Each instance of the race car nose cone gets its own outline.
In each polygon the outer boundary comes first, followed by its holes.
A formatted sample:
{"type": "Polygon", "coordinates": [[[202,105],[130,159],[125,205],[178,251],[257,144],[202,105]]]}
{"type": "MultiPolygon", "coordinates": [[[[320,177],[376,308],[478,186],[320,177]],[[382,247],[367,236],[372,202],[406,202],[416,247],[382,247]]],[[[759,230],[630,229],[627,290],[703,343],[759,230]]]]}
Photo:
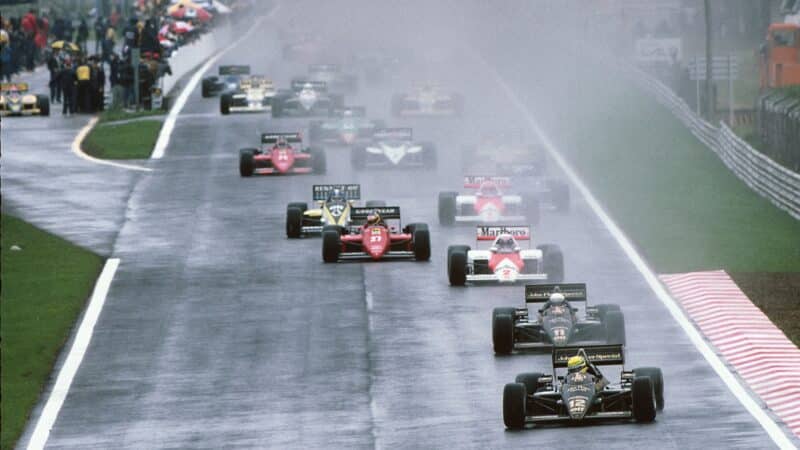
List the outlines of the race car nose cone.
{"type": "Polygon", "coordinates": [[[568,412],[571,418],[578,420],[583,419],[587,411],[587,403],[588,399],[585,397],[571,397],[568,402],[568,412]]]}

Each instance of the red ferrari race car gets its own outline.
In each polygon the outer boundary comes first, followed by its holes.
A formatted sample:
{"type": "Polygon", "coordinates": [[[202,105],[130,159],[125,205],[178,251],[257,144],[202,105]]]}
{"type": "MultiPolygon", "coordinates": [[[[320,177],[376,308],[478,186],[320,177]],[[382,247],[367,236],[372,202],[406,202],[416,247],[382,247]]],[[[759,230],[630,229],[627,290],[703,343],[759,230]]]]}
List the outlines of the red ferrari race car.
{"type": "Polygon", "coordinates": [[[247,148],[240,150],[240,159],[239,168],[241,177],[247,177],[257,174],[263,175],[284,174],[307,174],[311,173],[324,174],[326,170],[326,161],[324,152],[320,150],[314,150],[302,147],[302,139],[300,133],[266,133],[261,136],[262,148],[247,148]]]}
{"type": "Polygon", "coordinates": [[[326,226],[323,230],[322,254],[324,262],[329,263],[344,260],[353,260],[368,259],[374,261],[389,259],[413,259],[419,261],[427,261],[430,257],[430,239],[427,224],[421,223],[413,223],[401,228],[399,207],[356,207],[351,210],[351,227],[345,228],[334,226],[326,226]]]}

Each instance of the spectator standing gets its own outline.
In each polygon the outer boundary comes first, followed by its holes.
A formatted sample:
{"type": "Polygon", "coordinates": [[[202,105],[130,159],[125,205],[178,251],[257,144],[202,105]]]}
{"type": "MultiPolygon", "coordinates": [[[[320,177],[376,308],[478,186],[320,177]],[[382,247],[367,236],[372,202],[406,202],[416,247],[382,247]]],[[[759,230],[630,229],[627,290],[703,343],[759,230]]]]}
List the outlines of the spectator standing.
{"type": "Polygon", "coordinates": [[[139,47],[139,31],[137,26],[137,22],[135,18],[130,18],[129,23],[124,30],[124,38],[123,59],[130,61],[130,50],[139,47]]]}
{"type": "Polygon", "coordinates": [[[68,56],[64,62],[64,67],[59,74],[59,81],[61,85],[63,98],[62,107],[62,115],[71,115],[75,113],[77,100],[76,95],[76,89],[77,81],[76,74],[71,60],[68,56]]]}
{"type": "Polygon", "coordinates": [[[84,58],[78,65],[75,71],[77,80],[77,108],[78,112],[87,113],[91,112],[92,101],[91,94],[91,68],[84,58]]]}
{"type": "Polygon", "coordinates": [[[55,40],[63,40],[65,33],[65,27],[63,18],[55,18],[52,28],[52,34],[55,40]]]}
{"type": "Polygon", "coordinates": [[[69,14],[64,18],[64,34],[63,39],[69,42],[74,42],[74,26],[72,18],[69,14]]]}
{"type": "Polygon", "coordinates": [[[115,53],[111,53],[109,63],[110,70],[109,79],[112,94],[111,109],[117,109],[123,106],[124,98],[124,88],[121,84],[120,74],[121,62],[117,54],[115,53]]]}
{"type": "Polygon", "coordinates": [[[47,67],[50,74],[49,89],[50,87],[50,103],[61,103],[61,87],[59,79],[59,74],[62,69],[60,66],[56,53],[52,51],[47,60],[47,67]]]}
{"type": "Polygon", "coordinates": [[[6,29],[6,25],[4,22],[0,31],[0,80],[10,81],[13,67],[13,59],[10,36],[6,29]]]}
{"type": "Polygon", "coordinates": [[[102,16],[99,16],[95,19],[94,26],[95,46],[94,53],[99,54],[101,51],[103,42],[105,38],[107,26],[105,20],[102,16]]]}
{"type": "Polygon", "coordinates": [[[89,31],[88,26],[85,19],[81,18],[77,33],[76,42],[81,49],[82,53],[87,53],[86,43],[88,39],[89,31]]]}
{"type": "Polygon", "coordinates": [[[141,43],[141,50],[143,54],[148,52],[152,54],[160,53],[160,45],[158,39],[158,31],[152,19],[148,19],[143,29],[140,41],[141,43]]]}
{"type": "Polygon", "coordinates": [[[132,66],[129,59],[121,59],[119,65],[119,82],[124,92],[124,106],[127,108],[133,106],[135,102],[133,85],[134,83],[134,75],[132,66]]]}
{"type": "Polygon", "coordinates": [[[106,62],[110,62],[111,56],[114,51],[116,32],[112,26],[108,26],[106,30],[106,34],[103,38],[102,49],[102,60],[106,62]]]}
{"type": "Polygon", "coordinates": [[[106,79],[105,72],[103,68],[103,63],[97,58],[93,58],[91,66],[91,85],[92,109],[93,112],[99,111],[103,111],[104,107],[104,94],[106,79]]]}

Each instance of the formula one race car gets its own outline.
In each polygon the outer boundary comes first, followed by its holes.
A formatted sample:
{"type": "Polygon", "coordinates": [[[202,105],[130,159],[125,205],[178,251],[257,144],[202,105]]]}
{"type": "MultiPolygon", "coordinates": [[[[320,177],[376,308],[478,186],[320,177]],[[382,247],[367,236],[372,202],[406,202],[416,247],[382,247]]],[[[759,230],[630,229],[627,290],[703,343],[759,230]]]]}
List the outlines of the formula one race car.
{"type": "Polygon", "coordinates": [[[463,108],[463,99],[459,94],[446,92],[435,85],[428,84],[415,88],[412,92],[394,95],[392,99],[392,112],[394,116],[458,116],[462,114],[463,108]]]}
{"type": "Polygon", "coordinates": [[[531,238],[530,226],[492,226],[482,225],[477,227],[477,243],[491,242],[491,246],[485,250],[473,250],[467,245],[456,245],[448,247],[447,256],[447,267],[450,284],[454,286],[462,286],[468,282],[473,283],[480,282],[513,283],[519,281],[542,281],[561,282],[564,273],[562,252],[557,245],[549,244],[540,245],[533,249],[520,247],[519,241],[525,241],[529,243],[531,238]]]}
{"type": "MultiPolygon", "coordinates": [[[[308,210],[308,205],[303,202],[292,202],[287,207],[286,232],[288,238],[294,238],[321,233],[324,227],[331,225],[343,228],[349,228],[351,221],[351,208],[356,207],[355,202],[360,199],[360,184],[329,184],[325,185],[314,185],[312,189],[313,197],[316,207],[308,210]]],[[[384,201],[366,201],[366,207],[376,207],[385,206],[384,201]]]]}
{"type": "Polygon", "coordinates": [[[372,142],[366,145],[353,147],[351,151],[351,162],[354,169],[386,168],[395,168],[399,167],[410,168],[436,169],[437,161],[436,150],[434,144],[426,142],[416,142],[412,140],[412,130],[408,128],[389,128],[374,130],[372,142]]]}
{"type": "Polygon", "coordinates": [[[594,420],[633,420],[643,423],[654,422],[657,412],[664,408],[664,383],[661,369],[654,367],[643,367],[628,371],[622,368],[619,383],[611,384],[597,368],[601,365],[624,365],[624,348],[620,345],[608,346],[554,347],[552,351],[553,375],[546,375],[536,372],[518,374],[514,383],[506,384],[503,393],[503,420],[508,429],[522,429],[528,424],[565,422],[578,423],[594,420]],[[567,368],[570,361],[585,363],[584,368],[580,370],[568,369],[567,375],[559,376],[556,369],[567,368]]]}
{"type": "Polygon", "coordinates": [[[254,174],[266,175],[279,174],[307,174],[311,173],[324,174],[326,170],[326,160],[324,152],[302,147],[302,139],[299,133],[266,133],[261,135],[262,148],[247,148],[240,150],[239,170],[242,177],[248,177],[254,174]]]}
{"type": "Polygon", "coordinates": [[[28,93],[29,87],[28,83],[0,83],[0,116],[9,116],[36,115],[49,116],[50,112],[49,97],[46,95],[36,95],[28,93]]]}
{"type": "Polygon", "coordinates": [[[238,87],[234,90],[224,92],[220,97],[220,111],[223,115],[227,115],[231,112],[270,112],[276,95],[276,91],[272,81],[262,76],[256,75],[251,75],[240,80],[238,87]]]}
{"type": "Polygon", "coordinates": [[[383,121],[367,119],[365,107],[346,107],[344,108],[335,108],[332,113],[332,118],[324,120],[315,120],[310,122],[309,136],[311,142],[315,144],[348,146],[371,141],[376,130],[385,127],[383,121]]]}
{"type": "Polygon", "coordinates": [[[343,72],[340,66],[335,64],[314,64],[309,66],[308,73],[308,80],[324,82],[330,92],[345,93],[353,93],[357,90],[358,80],[355,75],[343,72]]]}
{"type": "Polygon", "coordinates": [[[494,308],[492,315],[493,339],[494,352],[499,355],[511,354],[513,350],[549,348],[553,346],[560,347],[582,343],[626,344],[624,317],[619,305],[613,304],[588,305],[586,284],[574,284],[553,284],[527,285],[525,291],[526,306],[521,308],[508,307],[494,308]],[[579,317],[575,303],[583,302],[583,318],[579,317]],[[529,309],[533,305],[536,309],[529,309]]]}
{"type": "Polygon", "coordinates": [[[296,79],[292,81],[291,90],[287,91],[281,91],[276,97],[273,103],[272,114],[273,117],[299,117],[330,116],[337,107],[342,107],[343,99],[339,96],[327,93],[327,88],[325,82],[296,79]]]}
{"type": "Polygon", "coordinates": [[[475,189],[475,193],[467,194],[460,194],[456,192],[440,192],[438,200],[438,212],[440,224],[445,225],[451,225],[456,223],[475,222],[489,223],[504,222],[525,222],[536,224],[539,220],[539,202],[535,195],[520,196],[505,193],[504,190],[512,185],[509,177],[467,175],[464,179],[464,187],[468,189],[475,189]]]}
{"type": "Polygon", "coordinates": [[[413,259],[419,261],[427,261],[430,257],[430,238],[427,225],[423,223],[414,223],[401,228],[399,207],[390,207],[351,208],[351,224],[360,224],[348,229],[332,226],[323,228],[322,256],[326,263],[335,262],[345,259],[368,259],[374,261],[389,259],[413,259]],[[396,225],[390,225],[385,221],[395,221],[396,225]]]}
{"type": "Polygon", "coordinates": [[[243,77],[250,75],[250,66],[246,65],[223,65],[218,67],[218,75],[214,75],[204,78],[201,85],[201,93],[204,98],[214,96],[226,91],[235,91],[239,89],[240,83],[243,77]]]}

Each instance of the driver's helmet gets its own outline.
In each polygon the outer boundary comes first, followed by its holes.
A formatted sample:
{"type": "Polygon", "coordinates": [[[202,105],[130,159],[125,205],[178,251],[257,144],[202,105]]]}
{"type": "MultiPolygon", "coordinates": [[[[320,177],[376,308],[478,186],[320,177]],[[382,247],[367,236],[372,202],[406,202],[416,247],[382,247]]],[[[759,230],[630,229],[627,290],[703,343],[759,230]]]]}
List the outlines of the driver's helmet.
{"type": "Polygon", "coordinates": [[[276,142],[275,147],[276,148],[288,148],[289,146],[288,140],[282,137],[279,137],[276,142]]]}
{"type": "Polygon", "coordinates": [[[567,370],[569,374],[576,373],[584,373],[588,371],[588,366],[586,362],[584,357],[580,355],[577,355],[570,358],[567,363],[567,370]]]}
{"type": "Polygon", "coordinates": [[[495,242],[494,250],[499,253],[511,253],[517,251],[518,247],[516,242],[513,237],[509,234],[503,234],[498,237],[495,242]]]}
{"type": "Polygon", "coordinates": [[[346,201],[346,197],[344,193],[341,189],[335,188],[330,191],[327,200],[330,202],[337,202],[342,201],[340,202],[346,201]]]}
{"type": "Polygon", "coordinates": [[[483,181],[480,186],[479,191],[480,195],[485,196],[495,196],[499,195],[499,190],[496,183],[492,181],[483,181]]]}
{"type": "Polygon", "coordinates": [[[368,215],[367,218],[367,225],[370,226],[379,225],[381,222],[381,217],[379,213],[375,212],[373,213],[368,215]]]}
{"type": "Polygon", "coordinates": [[[566,303],[566,299],[564,295],[558,292],[555,292],[550,295],[549,300],[549,304],[552,306],[564,306],[566,303]]]}

